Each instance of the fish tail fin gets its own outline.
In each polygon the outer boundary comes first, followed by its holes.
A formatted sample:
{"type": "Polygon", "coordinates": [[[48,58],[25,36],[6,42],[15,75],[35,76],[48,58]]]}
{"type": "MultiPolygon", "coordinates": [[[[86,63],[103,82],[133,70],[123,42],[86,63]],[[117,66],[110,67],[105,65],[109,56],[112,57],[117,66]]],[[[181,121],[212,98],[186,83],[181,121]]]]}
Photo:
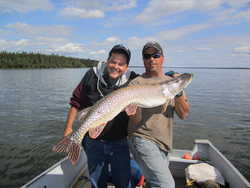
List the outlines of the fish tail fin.
{"type": "Polygon", "coordinates": [[[73,163],[71,164],[75,165],[79,159],[80,156],[81,146],[79,143],[76,143],[71,140],[70,137],[65,137],[60,141],[54,147],[53,145],[52,151],[57,152],[64,152],[68,153],[68,159],[73,163]]]}
{"type": "Polygon", "coordinates": [[[76,164],[80,157],[81,145],[78,143],[72,143],[70,146],[68,154],[68,158],[72,163],[74,165],[76,164]]]}

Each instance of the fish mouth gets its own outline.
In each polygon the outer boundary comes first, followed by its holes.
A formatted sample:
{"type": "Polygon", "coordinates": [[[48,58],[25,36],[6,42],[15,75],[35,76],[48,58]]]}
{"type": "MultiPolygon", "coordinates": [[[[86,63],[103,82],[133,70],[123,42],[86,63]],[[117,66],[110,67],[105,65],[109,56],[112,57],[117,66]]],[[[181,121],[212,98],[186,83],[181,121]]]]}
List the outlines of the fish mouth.
{"type": "Polygon", "coordinates": [[[190,84],[193,78],[193,74],[189,73],[184,73],[176,77],[169,81],[169,92],[174,96],[180,92],[190,84]]]}
{"type": "Polygon", "coordinates": [[[181,75],[177,77],[178,79],[178,77],[184,80],[186,80],[191,81],[193,77],[193,74],[191,73],[185,73],[181,74],[181,75]]]}
{"type": "Polygon", "coordinates": [[[190,85],[188,84],[192,81],[193,77],[193,74],[191,73],[185,73],[181,74],[181,75],[176,77],[174,80],[176,80],[176,82],[180,82],[181,83],[180,86],[181,84],[184,88],[188,85],[190,85]]]}

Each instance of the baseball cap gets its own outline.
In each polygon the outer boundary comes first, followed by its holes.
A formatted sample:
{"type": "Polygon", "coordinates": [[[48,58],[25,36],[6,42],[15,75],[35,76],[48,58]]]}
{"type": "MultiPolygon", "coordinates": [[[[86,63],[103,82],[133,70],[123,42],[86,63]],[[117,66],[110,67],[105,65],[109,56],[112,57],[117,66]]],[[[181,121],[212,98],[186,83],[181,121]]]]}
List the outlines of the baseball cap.
{"type": "Polygon", "coordinates": [[[147,50],[149,48],[153,48],[157,50],[157,52],[161,54],[162,56],[163,54],[163,52],[162,48],[159,43],[158,43],[154,41],[149,41],[151,42],[147,42],[144,46],[142,52],[143,55],[146,49],[147,50]]]}
{"type": "Polygon", "coordinates": [[[120,44],[113,46],[114,47],[110,50],[109,54],[109,58],[110,58],[112,53],[115,52],[121,53],[126,55],[127,59],[127,63],[128,65],[131,57],[131,53],[130,50],[123,45],[121,44],[120,44]]]}

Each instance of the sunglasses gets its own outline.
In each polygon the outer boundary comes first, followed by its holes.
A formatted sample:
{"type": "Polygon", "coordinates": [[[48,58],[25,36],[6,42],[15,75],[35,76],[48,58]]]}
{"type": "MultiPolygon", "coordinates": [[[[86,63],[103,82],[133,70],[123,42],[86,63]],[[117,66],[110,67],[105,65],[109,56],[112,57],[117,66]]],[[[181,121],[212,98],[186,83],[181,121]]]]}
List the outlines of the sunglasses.
{"type": "Polygon", "coordinates": [[[143,54],[143,58],[146,59],[150,59],[152,56],[154,59],[159,58],[161,57],[161,54],[157,53],[153,54],[143,54]]]}

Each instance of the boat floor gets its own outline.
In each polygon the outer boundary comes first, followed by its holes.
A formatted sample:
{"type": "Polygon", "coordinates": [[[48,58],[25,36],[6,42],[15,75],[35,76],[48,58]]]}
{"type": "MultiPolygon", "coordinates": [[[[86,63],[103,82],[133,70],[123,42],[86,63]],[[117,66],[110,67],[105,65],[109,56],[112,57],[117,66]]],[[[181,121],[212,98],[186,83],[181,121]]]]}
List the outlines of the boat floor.
{"type": "MultiPolygon", "coordinates": [[[[89,181],[88,182],[83,174],[76,182],[72,188],[91,188],[91,185],[89,181]]],[[[183,187],[184,187],[186,182],[185,179],[186,178],[174,178],[175,180],[175,186],[176,188],[183,187]]],[[[144,186],[136,187],[137,188],[148,188],[150,187],[145,184],[144,186]]],[[[108,184],[108,188],[115,188],[115,186],[111,184],[108,184]]]]}

